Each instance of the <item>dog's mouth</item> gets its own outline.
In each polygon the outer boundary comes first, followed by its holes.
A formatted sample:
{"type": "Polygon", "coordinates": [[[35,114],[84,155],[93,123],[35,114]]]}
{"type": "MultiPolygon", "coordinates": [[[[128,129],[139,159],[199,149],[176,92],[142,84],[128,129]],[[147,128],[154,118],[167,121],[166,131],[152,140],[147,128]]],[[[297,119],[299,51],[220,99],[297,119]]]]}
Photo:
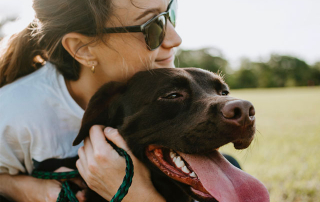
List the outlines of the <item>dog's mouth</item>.
{"type": "Polygon", "coordinates": [[[150,161],[154,163],[158,168],[168,176],[173,179],[182,183],[190,186],[194,189],[202,193],[206,196],[210,195],[202,185],[200,181],[195,173],[188,163],[178,154],[175,151],[167,149],[163,147],[151,146],[149,146],[147,151],[147,155],[150,161]]]}
{"type": "Polygon", "coordinates": [[[166,175],[174,180],[186,185],[183,187],[188,187],[187,193],[190,193],[195,199],[203,201],[236,202],[265,202],[269,201],[269,195],[267,190],[263,184],[253,177],[232,165],[216,150],[207,154],[187,154],[169,149],[159,146],[151,145],[146,149],[146,154],[150,161],[155,165],[166,175]]]}

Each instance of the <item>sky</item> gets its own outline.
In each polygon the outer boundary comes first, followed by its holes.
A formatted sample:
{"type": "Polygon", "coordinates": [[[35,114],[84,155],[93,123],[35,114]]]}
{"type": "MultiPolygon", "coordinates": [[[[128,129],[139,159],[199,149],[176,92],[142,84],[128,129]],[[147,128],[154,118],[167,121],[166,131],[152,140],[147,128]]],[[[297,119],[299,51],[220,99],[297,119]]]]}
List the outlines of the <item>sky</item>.
{"type": "MultiPolygon", "coordinates": [[[[230,62],[230,66],[234,68],[238,68],[241,58],[245,57],[255,61],[265,61],[269,59],[270,54],[284,54],[294,56],[304,60],[311,65],[317,61],[320,61],[320,17],[319,12],[320,4],[320,0],[178,0],[179,7],[178,12],[177,25],[176,29],[183,41],[181,47],[184,49],[197,49],[207,47],[219,50],[213,54],[220,54],[230,62]]],[[[2,31],[6,34],[12,33],[20,27],[23,27],[33,19],[33,14],[31,6],[31,0],[0,0],[0,18],[12,15],[19,14],[21,19],[19,23],[8,25],[2,31]]]]}

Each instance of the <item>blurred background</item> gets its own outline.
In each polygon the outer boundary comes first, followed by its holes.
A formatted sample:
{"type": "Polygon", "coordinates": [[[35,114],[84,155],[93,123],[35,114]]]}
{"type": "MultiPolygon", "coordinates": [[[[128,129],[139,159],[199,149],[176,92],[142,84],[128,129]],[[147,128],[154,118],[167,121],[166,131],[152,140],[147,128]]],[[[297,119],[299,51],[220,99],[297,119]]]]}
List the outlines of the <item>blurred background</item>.
{"type": "MultiPolygon", "coordinates": [[[[224,146],[221,151],[232,155],[238,159],[244,170],[262,181],[268,188],[272,202],[285,201],[303,202],[310,201],[320,201],[320,161],[318,155],[320,151],[320,28],[320,17],[319,13],[320,1],[316,0],[216,0],[179,0],[178,20],[176,29],[184,41],[177,51],[176,67],[198,67],[222,74],[231,89],[231,96],[239,97],[251,101],[256,108],[257,126],[257,133],[254,142],[248,149],[241,151],[234,150],[232,145],[224,146]]],[[[0,38],[9,35],[26,27],[32,20],[34,15],[31,6],[31,0],[0,0],[0,38]]]]}

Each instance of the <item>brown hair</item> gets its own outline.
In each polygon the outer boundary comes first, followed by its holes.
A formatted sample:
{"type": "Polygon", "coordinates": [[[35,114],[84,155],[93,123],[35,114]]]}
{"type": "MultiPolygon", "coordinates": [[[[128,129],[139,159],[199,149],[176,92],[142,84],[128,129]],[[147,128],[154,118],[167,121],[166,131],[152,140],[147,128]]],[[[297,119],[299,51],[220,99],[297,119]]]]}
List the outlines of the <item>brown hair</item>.
{"type": "Polygon", "coordinates": [[[34,0],[33,7],[36,13],[36,18],[29,26],[19,33],[12,35],[7,44],[3,44],[0,48],[0,87],[12,82],[25,75],[29,74],[42,66],[44,61],[49,61],[54,64],[67,80],[77,80],[79,77],[80,65],[63,47],[61,41],[64,35],[68,33],[75,32],[86,35],[89,33],[98,39],[102,39],[102,30],[108,17],[111,12],[111,0],[34,0]]]}

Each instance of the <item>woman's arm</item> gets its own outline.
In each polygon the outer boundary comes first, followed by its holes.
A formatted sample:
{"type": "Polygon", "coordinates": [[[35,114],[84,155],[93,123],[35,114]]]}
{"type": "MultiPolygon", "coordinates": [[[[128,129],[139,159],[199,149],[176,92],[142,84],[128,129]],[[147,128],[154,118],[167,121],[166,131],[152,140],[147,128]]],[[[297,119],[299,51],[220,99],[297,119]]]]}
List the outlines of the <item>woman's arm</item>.
{"type": "MultiPolygon", "coordinates": [[[[20,201],[27,202],[56,202],[59,194],[61,190],[61,182],[54,180],[50,180],[38,179],[31,176],[23,175],[18,175],[0,174],[0,194],[10,200],[20,202],[20,201]]],[[[77,199],[81,202],[85,202],[84,192],[79,191],[76,195],[77,199]]]]}
{"type": "Polygon", "coordinates": [[[58,181],[54,180],[47,180],[37,179],[33,177],[24,175],[18,175],[0,174],[0,194],[9,199],[15,201],[34,202],[43,201],[47,202],[56,201],[60,191],[62,185],[58,181]]]}
{"type": "Polygon", "coordinates": [[[126,164],[124,158],[119,155],[105,139],[106,137],[119,147],[125,149],[132,159],[134,166],[134,175],[132,184],[127,195],[123,200],[124,202],[131,201],[152,201],[156,202],[165,201],[163,197],[157,192],[152,183],[149,170],[130,152],[125,142],[116,129],[108,128],[103,131],[104,126],[93,126],[90,130],[90,136],[84,140],[84,146],[79,149],[79,159],[76,164],[81,175],[91,189],[98,193],[104,198],[110,201],[117,191],[122,182],[125,172],[126,164]]]}

